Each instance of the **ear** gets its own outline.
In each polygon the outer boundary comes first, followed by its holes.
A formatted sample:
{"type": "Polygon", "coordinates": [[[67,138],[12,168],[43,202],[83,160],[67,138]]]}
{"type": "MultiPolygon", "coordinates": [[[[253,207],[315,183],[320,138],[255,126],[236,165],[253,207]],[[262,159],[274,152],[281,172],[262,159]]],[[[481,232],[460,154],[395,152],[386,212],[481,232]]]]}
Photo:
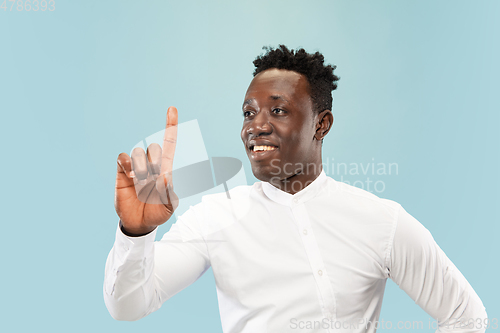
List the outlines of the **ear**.
{"type": "Polygon", "coordinates": [[[321,112],[316,116],[316,132],[314,137],[317,141],[321,141],[331,129],[334,120],[332,112],[329,110],[325,110],[321,112]]]}

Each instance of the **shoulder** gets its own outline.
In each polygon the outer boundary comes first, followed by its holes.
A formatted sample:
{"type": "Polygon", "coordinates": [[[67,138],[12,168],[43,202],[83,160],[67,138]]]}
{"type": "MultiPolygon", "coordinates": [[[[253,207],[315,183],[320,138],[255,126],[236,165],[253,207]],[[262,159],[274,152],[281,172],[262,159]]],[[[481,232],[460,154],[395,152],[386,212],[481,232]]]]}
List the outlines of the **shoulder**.
{"type": "Polygon", "coordinates": [[[338,196],[344,203],[348,203],[360,209],[370,209],[385,210],[394,214],[398,212],[401,206],[398,202],[388,199],[382,198],[368,191],[342,182],[337,181],[330,177],[328,177],[328,184],[330,189],[334,189],[338,196]]]}
{"type": "Polygon", "coordinates": [[[249,208],[251,205],[251,198],[253,193],[258,192],[261,185],[259,182],[252,185],[245,185],[237,186],[227,191],[216,193],[203,196],[199,206],[201,212],[205,215],[204,218],[208,218],[212,217],[216,219],[220,219],[225,216],[228,219],[236,217],[240,217],[243,212],[248,212],[249,208]]]}
{"type": "Polygon", "coordinates": [[[260,183],[256,183],[253,185],[245,185],[237,186],[227,191],[217,193],[213,194],[204,195],[202,198],[202,203],[213,203],[211,204],[220,203],[226,203],[228,199],[231,200],[243,200],[247,199],[254,190],[259,187],[260,183]]]}
{"type": "Polygon", "coordinates": [[[205,237],[220,230],[230,226],[238,220],[243,212],[247,211],[248,201],[247,199],[253,190],[253,186],[248,186],[244,185],[235,187],[227,191],[217,193],[209,194],[202,196],[201,201],[195,205],[189,207],[188,211],[181,215],[176,223],[182,226],[187,226],[189,231],[205,237]]]}

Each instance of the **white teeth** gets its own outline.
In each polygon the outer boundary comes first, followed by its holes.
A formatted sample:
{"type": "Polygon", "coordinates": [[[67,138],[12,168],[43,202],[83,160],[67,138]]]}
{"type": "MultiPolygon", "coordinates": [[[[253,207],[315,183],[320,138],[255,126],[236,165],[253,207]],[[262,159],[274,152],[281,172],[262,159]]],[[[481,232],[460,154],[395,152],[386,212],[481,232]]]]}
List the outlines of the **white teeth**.
{"type": "Polygon", "coordinates": [[[276,148],[277,147],[269,146],[254,146],[253,151],[262,151],[275,150],[276,148]]]}

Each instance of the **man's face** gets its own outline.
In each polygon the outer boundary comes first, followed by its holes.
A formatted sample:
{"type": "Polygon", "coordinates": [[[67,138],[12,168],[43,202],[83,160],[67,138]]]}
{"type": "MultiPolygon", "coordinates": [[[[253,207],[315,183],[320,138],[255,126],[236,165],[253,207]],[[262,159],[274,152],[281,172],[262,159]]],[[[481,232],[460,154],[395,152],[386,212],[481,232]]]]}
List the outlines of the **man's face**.
{"type": "Polygon", "coordinates": [[[314,140],[316,127],[312,101],[309,94],[309,85],[305,76],[293,71],[274,69],[269,69],[256,75],[247,90],[243,107],[244,119],[241,136],[255,176],[260,181],[282,180],[301,173],[306,168],[308,163],[312,163],[318,160],[318,141],[314,140]]]}

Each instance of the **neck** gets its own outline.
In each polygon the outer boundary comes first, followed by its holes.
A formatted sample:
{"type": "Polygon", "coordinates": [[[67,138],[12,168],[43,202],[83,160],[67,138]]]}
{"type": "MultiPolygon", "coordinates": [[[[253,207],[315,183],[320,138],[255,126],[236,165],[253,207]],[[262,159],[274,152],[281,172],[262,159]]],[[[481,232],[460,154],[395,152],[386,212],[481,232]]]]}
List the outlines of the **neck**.
{"type": "Polygon", "coordinates": [[[320,174],[322,170],[322,164],[320,159],[319,163],[310,163],[296,174],[290,175],[285,178],[279,179],[274,179],[269,182],[277,188],[292,195],[300,191],[306,187],[314,181],[320,174]]]}

